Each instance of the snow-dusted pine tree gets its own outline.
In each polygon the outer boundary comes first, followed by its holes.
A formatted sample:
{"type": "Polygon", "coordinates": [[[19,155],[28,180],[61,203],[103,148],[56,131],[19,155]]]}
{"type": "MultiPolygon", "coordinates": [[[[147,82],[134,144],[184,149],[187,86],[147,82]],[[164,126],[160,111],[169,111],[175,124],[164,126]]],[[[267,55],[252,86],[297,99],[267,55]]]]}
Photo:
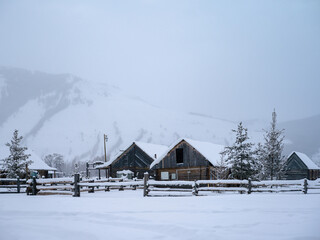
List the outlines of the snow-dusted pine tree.
{"type": "Polygon", "coordinates": [[[10,151],[10,155],[6,158],[3,160],[3,164],[5,172],[7,172],[7,177],[9,178],[22,177],[26,174],[26,170],[27,164],[31,164],[33,162],[29,160],[26,160],[29,158],[30,154],[26,154],[27,147],[21,147],[20,145],[23,138],[22,136],[18,137],[18,130],[14,130],[13,136],[11,140],[11,143],[7,143],[6,146],[8,146],[10,151]]]}
{"type": "Polygon", "coordinates": [[[221,154],[224,154],[226,157],[226,161],[231,164],[231,177],[238,179],[246,179],[250,178],[254,176],[256,172],[255,165],[252,148],[254,144],[247,141],[249,138],[247,133],[247,129],[243,127],[242,122],[240,122],[237,130],[231,130],[236,133],[236,138],[235,143],[231,146],[227,146],[221,154]]]}
{"type": "Polygon", "coordinates": [[[227,165],[226,163],[224,154],[221,154],[221,158],[220,159],[217,163],[217,165],[215,169],[216,176],[214,176],[218,179],[226,179],[228,176],[228,170],[227,165]]]}
{"type": "Polygon", "coordinates": [[[256,173],[255,178],[259,180],[262,180],[266,178],[265,168],[264,167],[265,165],[266,153],[264,145],[263,145],[260,143],[258,143],[254,151],[255,164],[256,168],[256,173]]]}
{"type": "Polygon", "coordinates": [[[285,158],[282,154],[283,149],[284,145],[283,143],[284,137],[283,135],[284,129],[278,130],[276,126],[277,122],[277,115],[274,109],[272,116],[272,120],[270,129],[265,130],[264,141],[265,139],[264,146],[264,150],[260,158],[262,161],[265,177],[273,180],[274,178],[279,179],[281,178],[283,167],[284,161],[285,163],[285,158]]]}

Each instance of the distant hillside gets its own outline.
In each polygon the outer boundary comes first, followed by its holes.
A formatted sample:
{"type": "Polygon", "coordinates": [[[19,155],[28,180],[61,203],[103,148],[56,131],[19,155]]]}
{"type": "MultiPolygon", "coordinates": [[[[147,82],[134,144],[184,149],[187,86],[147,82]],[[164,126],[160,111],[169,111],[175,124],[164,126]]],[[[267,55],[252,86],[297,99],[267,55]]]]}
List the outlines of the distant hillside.
{"type": "Polygon", "coordinates": [[[320,114],[312,117],[303,119],[286,122],[280,123],[278,126],[285,129],[285,134],[286,138],[290,140],[290,144],[286,144],[286,153],[289,153],[294,150],[306,153],[310,157],[317,152],[318,149],[320,149],[320,114]]]}
{"type": "MultiPolygon", "coordinates": [[[[0,153],[5,144],[11,137],[14,129],[19,129],[21,134],[25,137],[24,143],[41,156],[53,153],[60,153],[69,161],[76,159],[86,161],[103,155],[103,134],[107,134],[109,139],[107,146],[108,157],[113,155],[133,141],[140,141],[170,145],[174,141],[181,137],[185,137],[227,145],[231,143],[234,136],[230,129],[236,129],[237,123],[227,119],[223,119],[204,113],[186,113],[154,106],[144,101],[139,97],[125,95],[121,90],[106,84],[98,84],[67,74],[50,74],[14,68],[0,67],[0,153]]],[[[320,115],[311,118],[282,123],[278,126],[285,128],[286,141],[290,143],[286,145],[285,153],[295,150],[304,152],[311,156],[317,152],[320,147],[320,115]]],[[[262,140],[263,134],[262,129],[269,126],[268,121],[252,120],[243,122],[248,129],[252,141],[257,142],[262,140]]]]}
{"type": "Polygon", "coordinates": [[[0,147],[11,138],[14,128],[19,129],[21,134],[25,136],[25,144],[34,150],[41,156],[55,152],[62,154],[69,160],[77,159],[82,160],[89,160],[97,156],[103,155],[103,134],[108,134],[109,140],[107,144],[108,155],[112,155],[134,140],[164,144],[168,145],[181,136],[223,144],[230,142],[231,135],[230,130],[236,126],[230,121],[211,117],[209,118],[200,114],[192,114],[164,109],[154,106],[134,96],[127,96],[120,90],[105,84],[96,84],[68,74],[56,75],[13,68],[0,67],[0,105],[1,109],[0,128],[0,147]]]}

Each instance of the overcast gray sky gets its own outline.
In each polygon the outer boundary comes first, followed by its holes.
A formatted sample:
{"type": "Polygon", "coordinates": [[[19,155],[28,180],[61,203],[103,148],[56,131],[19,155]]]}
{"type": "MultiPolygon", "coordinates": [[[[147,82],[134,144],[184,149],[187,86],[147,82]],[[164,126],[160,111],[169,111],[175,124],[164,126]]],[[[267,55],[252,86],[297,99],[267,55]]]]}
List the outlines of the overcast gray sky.
{"type": "Polygon", "coordinates": [[[320,113],[320,1],[281,1],[277,0],[253,1],[226,0],[216,1],[162,0],[94,1],[75,0],[31,1],[0,0],[0,65],[17,67],[54,73],[71,73],[92,81],[104,81],[118,86],[133,95],[137,95],[154,104],[183,111],[205,113],[209,115],[237,120],[257,118],[270,119],[272,109],[276,107],[280,121],[306,117],[320,113]]]}

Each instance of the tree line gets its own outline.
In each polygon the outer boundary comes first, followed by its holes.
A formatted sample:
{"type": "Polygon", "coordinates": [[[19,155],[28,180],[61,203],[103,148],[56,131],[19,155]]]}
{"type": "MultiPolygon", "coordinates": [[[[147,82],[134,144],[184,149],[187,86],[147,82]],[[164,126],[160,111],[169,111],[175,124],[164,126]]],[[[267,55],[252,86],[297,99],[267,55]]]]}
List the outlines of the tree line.
{"type": "MultiPolygon", "coordinates": [[[[277,129],[277,115],[275,111],[272,112],[272,120],[269,129],[264,130],[264,142],[262,143],[254,144],[249,141],[248,130],[244,127],[242,121],[238,124],[237,129],[232,130],[235,134],[235,140],[232,145],[225,147],[224,151],[221,154],[221,160],[217,170],[217,178],[225,178],[225,169],[230,169],[229,178],[240,179],[247,179],[249,178],[261,180],[270,179],[280,179],[283,174],[283,168],[285,161],[285,157],[282,153],[283,151],[284,129],[280,130],[277,129]]],[[[18,130],[15,130],[12,138],[10,142],[6,144],[10,151],[9,156],[3,160],[3,168],[7,177],[12,178],[19,176],[20,177],[24,177],[29,173],[28,166],[33,162],[29,160],[30,154],[25,153],[27,147],[20,146],[23,137],[18,135],[18,130]]],[[[43,161],[48,165],[57,169],[57,171],[65,174],[74,172],[75,165],[81,171],[85,171],[85,163],[74,160],[69,163],[65,163],[63,155],[56,153],[55,153],[44,156],[43,161]]]]}
{"type": "Polygon", "coordinates": [[[284,141],[284,129],[277,129],[277,115],[274,109],[272,116],[272,120],[269,128],[264,130],[264,142],[256,145],[249,141],[248,130],[244,127],[242,122],[238,123],[237,129],[231,131],[236,134],[234,143],[230,146],[227,146],[221,154],[227,165],[231,171],[229,177],[237,179],[249,179],[249,178],[261,180],[270,179],[270,180],[279,179],[283,176],[284,170],[285,156],[282,154],[284,146],[283,139],[284,141]]]}
{"type": "MultiPolygon", "coordinates": [[[[0,177],[15,178],[19,176],[21,178],[28,178],[30,173],[29,166],[33,163],[31,155],[27,153],[28,148],[22,145],[23,136],[19,136],[19,132],[16,128],[13,133],[12,139],[8,143],[4,144],[9,148],[9,156],[3,159],[0,159],[0,177]]],[[[86,163],[78,160],[79,159],[74,159],[71,161],[66,162],[63,155],[57,153],[53,153],[43,156],[42,160],[49,166],[57,169],[57,175],[62,176],[72,175],[76,171],[74,170],[85,172],[86,168],[86,163]]],[[[103,159],[101,157],[97,157],[92,160],[94,161],[103,159]]]]}

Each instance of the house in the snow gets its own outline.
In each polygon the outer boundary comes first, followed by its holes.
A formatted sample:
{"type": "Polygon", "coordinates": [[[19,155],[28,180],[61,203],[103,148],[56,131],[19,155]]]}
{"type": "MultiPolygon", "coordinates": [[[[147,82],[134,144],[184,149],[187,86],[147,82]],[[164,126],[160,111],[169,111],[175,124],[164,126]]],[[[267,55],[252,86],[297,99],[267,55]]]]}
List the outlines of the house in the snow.
{"type": "Polygon", "coordinates": [[[119,152],[114,158],[107,162],[103,164],[96,167],[98,169],[106,169],[107,173],[107,177],[124,177],[133,178],[131,177],[143,178],[144,172],[150,172],[150,164],[154,161],[165,152],[168,148],[167,146],[148,143],[138,142],[134,142],[124,150],[119,152]]]}
{"type": "MultiPolygon", "coordinates": [[[[28,175],[35,176],[42,178],[42,177],[46,178],[51,177],[55,177],[55,173],[57,170],[58,169],[49,166],[33,151],[28,149],[26,152],[26,153],[32,155],[28,158],[28,162],[30,159],[32,162],[31,164],[27,166],[28,171],[29,171],[28,175]],[[50,171],[50,175],[49,173],[50,171]]],[[[1,176],[3,177],[7,176],[3,168],[1,171],[1,163],[0,164],[0,168],[1,176]]]]}
{"type": "Polygon", "coordinates": [[[217,179],[218,167],[221,171],[221,167],[227,170],[224,166],[221,166],[221,153],[224,149],[224,146],[206,142],[197,141],[184,138],[180,139],[170,146],[168,150],[158,159],[151,164],[151,169],[155,171],[155,180],[202,180],[217,179]]]}
{"type": "Polygon", "coordinates": [[[320,177],[320,169],[306,154],[298,152],[292,152],[289,156],[285,164],[285,178],[289,180],[293,180],[302,179],[306,178],[310,180],[314,180],[320,177]]]}
{"type": "Polygon", "coordinates": [[[40,178],[44,178],[55,177],[55,173],[57,170],[58,169],[48,166],[34,151],[30,150],[27,150],[27,154],[28,153],[32,155],[27,159],[32,161],[32,162],[28,167],[28,168],[30,172],[31,176],[35,175],[40,178]]]}

